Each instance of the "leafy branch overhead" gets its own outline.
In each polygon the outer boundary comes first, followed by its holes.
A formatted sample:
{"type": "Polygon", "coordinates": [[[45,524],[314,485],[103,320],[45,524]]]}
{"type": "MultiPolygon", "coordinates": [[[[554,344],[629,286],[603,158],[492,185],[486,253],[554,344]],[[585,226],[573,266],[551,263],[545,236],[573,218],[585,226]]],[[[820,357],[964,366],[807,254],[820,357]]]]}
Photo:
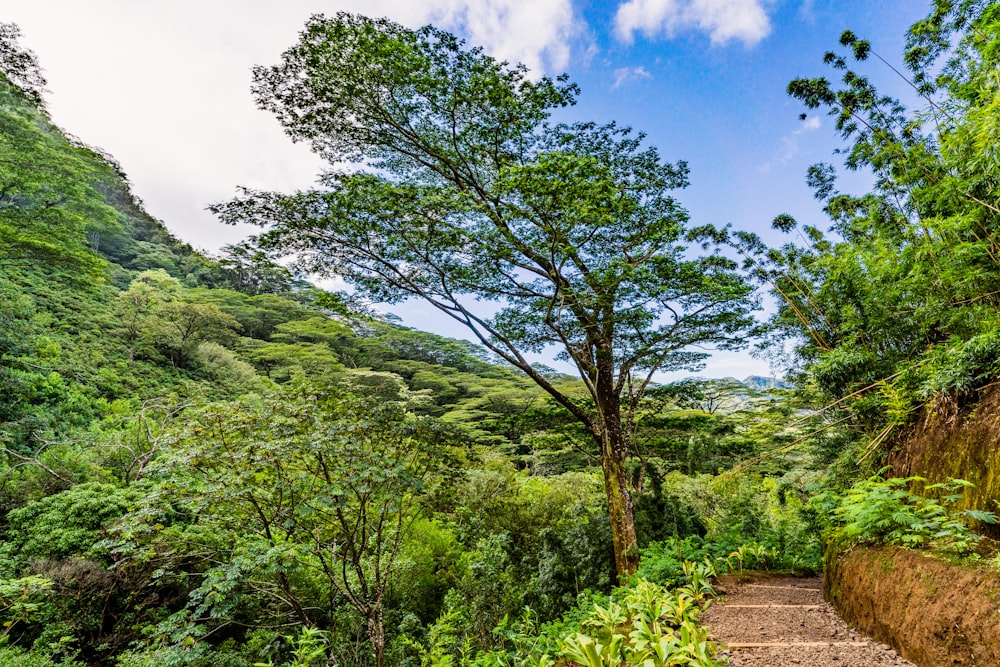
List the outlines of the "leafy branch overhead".
{"type": "Polygon", "coordinates": [[[996,37],[1000,15],[994,3],[938,1],[928,16],[910,27],[903,62],[898,69],[869,42],[846,30],[840,39],[842,51],[828,53],[823,59],[840,81],[820,77],[797,79],[787,89],[809,109],[826,110],[846,144],[840,151],[847,169],[869,171],[876,179],[871,191],[858,196],[840,191],[836,166],[821,163],[810,167],[806,180],[829,218],[828,230],[817,224],[800,226],[788,215],[777,216],[773,227],[800,238],[779,248],[767,248],[755,234],[739,233],[734,242],[747,259],[747,265],[761,282],[770,286],[780,305],[770,323],[774,339],[795,341],[798,357],[830,399],[846,399],[856,421],[882,430],[872,447],[885,440],[896,426],[911,422],[925,402],[941,396],[966,396],[991,382],[1000,366],[998,257],[1000,253],[1000,203],[997,199],[998,91],[996,37]],[[874,69],[902,79],[912,93],[910,105],[884,93],[867,72],[874,69]]]}

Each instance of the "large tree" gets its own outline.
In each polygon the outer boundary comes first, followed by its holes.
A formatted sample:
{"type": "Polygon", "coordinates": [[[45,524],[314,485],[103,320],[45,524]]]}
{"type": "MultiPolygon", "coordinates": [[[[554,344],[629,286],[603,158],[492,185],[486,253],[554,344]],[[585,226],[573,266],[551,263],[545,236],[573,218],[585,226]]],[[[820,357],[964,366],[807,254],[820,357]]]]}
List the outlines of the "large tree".
{"type": "Polygon", "coordinates": [[[655,372],[697,367],[706,354],[700,346],[735,347],[747,322],[749,288],[720,255],[695,257],[685,239],[686,212],[669,193],[687,185],[687,164],[665,162],[640,134],[614,124],[548,124],[551,111],[574,104],[577,88],[564,77],[531,80],[524,66],[498,62],[453,36],[429,26],[414,32],[387,20],[340,14],[333,19],[315,15],[279,65],[255,68],[253,88],[258,104],[276,114],[293,140],[306,141],[334,167],[317,190],[289,195],[250,191],[234,201],[214,207],[224,220],[271,226],[258,240],[265,249],[296,255],[304,271],[341,276],[380,301],[393,302],[416,296],[467,327],[483,345],[528,375],[581,422],[600,449],[618,572],[634,572],[638,557],[626,466],[630,452],[630,415],[655,372]],[[528,355],[552,346],[575,365],[590,395],[585,402],[565,394],[531,364],[528,355]]]}

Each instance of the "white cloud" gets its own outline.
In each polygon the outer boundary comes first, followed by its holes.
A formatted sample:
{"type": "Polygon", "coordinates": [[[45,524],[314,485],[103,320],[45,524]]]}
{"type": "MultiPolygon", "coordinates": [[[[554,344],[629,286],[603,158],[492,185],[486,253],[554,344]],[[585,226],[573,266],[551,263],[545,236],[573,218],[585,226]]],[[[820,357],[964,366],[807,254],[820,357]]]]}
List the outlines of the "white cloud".
{"type": "Polygon", "coordinates": [[[802,122],[800,126],[789,134],[781,138],[780,145],[775,157],[759,166],[758,170],[763,173],[769,173],[773,168],[786,165],[794,159],[800,152],[800,146],[799,137],[804,134],[818,130],[822,123],[820,116],[811,116],[802,122]]]}
{"type": "Polygon", "coordinates": [[[180,0],[140,2],[129,0],[3,0],[4,20],[17,22],[24,31],[23,45],[36,51],[50,83],[49,107],[54,121],[85,141],[106,149],[120,161],[152,214],[163,219],[175,234],[198,247],[213,250],[244,237],[250,230],[223,226],[204,208],[207,203],[231,199],[238,185],[286,191],[310,186],[323,164],[303,145],[292,145],[272,115],[255,109],[249,90],[252,65],[276,63],[311,14],[346,11],[386,17],[413,28],[432,22],[467,38],[497,58],[526,63],[535,75],[559,72],[568,65],[572,46],[584,34],[570,0],[298,0],[180,0]]]}
{"type": "MultiPolygon", "coordinates": [[[[799,141],[793,137],[786,136],[781,138],[781,147],[778,154],[777,163],[780,165],[786,164],[792,160],[800,151],[799,141]]],[[[792,134],[798,134],[798,131],[792,134]]]]}
{"type": "Polygon", "coordinates": [[[810,116],[805,120],[800,128],[794,132],[796,134],[800,134],[804,132],[816,130],[821,127],[821,118],[818,116],[810,116]]]}
{"type": "Polygon", "coordinates": [[[800,6],[798,14],[802,20],[810,24],[815,23],[814,0],[803,0],[800,6]]]}
{"type": "Polygon", "coordinates": [[[761,41],[771,33],[771,23],[764,6],[764,0],[629,0],[618,7],[614,22],[616,36],[623,42],[631,43],[637,30],[650,39],[662,35],[670,37],[682,30],[697,29],[708,33],[713,44],[720,45],[735,39],[751,46],[761,41]]]}
{"type": "Polygon", "coordinates": [[[621,68],[614,70],[614,76],[615,80],[612,89],[617,89],[622,85],[629,82],[645,79],[651,79],[652,75],[642,66],[631,68],[621,68]]]}
{"type": "Polygon", "coordinates": [[[572,40],[583,31],[576,18],[571,0],[433,0],[415,5],[429,8],[425,20],[448,29],[459,31],[472,43],[483,46],[488,53],[500,59],[524,63],[536,75],[561,71],[569,64],[572,40]]]}

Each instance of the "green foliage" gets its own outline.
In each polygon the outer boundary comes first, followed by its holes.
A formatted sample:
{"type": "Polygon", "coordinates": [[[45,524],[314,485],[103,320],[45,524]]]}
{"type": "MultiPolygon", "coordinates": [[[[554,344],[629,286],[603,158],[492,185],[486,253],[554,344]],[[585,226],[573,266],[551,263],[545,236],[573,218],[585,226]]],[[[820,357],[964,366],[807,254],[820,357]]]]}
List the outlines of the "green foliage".
{"type": "Polygon", "coordinates": [[[981,387],[993,380],[1000,372],[1000,327],[991,323],[987,330],[966,339],[955,337],[944,344],[935,347],[925,355],[918,376],[922,381],[917,390],[918,398],[926,400],[939,395],[962,395],[981,387]]]}
{"type": "Polygon", "coordinates": [[[15,629],[20,630],[17,624],[32,621],[42,609],[44,604],[44,598],[51,588],[53,582],[38,575],[30,575],[15,579],[0,579],[0,616],[3,620],[2,631],[0,635],[0,650],[2,650],[8,637],[15,629]]]}
{"type": "Polygon", "coordinates": [[[662,478],[655,467],[651,466],[645,471],[650,480],[650,491],[636,496],[635,501],[635,515],[637,536],[640,545],[644,547],[654,541],[672,538],[682,538],[694,535],[704,535],[706,528],[701,515],[692,503],[676,494],[664,491],[662,478]]]}
{"type": "Polygon", "coordinates": [[[76,554],[85,554],[102,536],[102,530],[115,519],[130,511],[140,494],[137,490],[128,488],[122,489],[110,484],[92,482],[73,486],[68,490],[37,500],[6,514],[7,530],[0,554],[7,559],[49,558],[63,559],[76,554]]]}
{"type": "Polygon", "coordinates": [[[752,293],[732,261],[719,254],[693,258],[685,231],[687,214],[670,193],[687,185],[687,164],[666,162],[630,128],[586,122],[553,125],[546,122],[553,110],[572,104],[578,89],[565,78],[529,80],[526,67],[498,61],[431,25],[414,31],[390,21],[340,13],[335,18],[313,17],[278,66],[254,68],[254,93],[260,106],[274,112],[293,139],[308,141],[319,155],[334,164],[354,163],[356,172],[327,174],[322,189],[290,195],[254,191],[213,209],[228,223],[249,222],[270,228],[257,240],[268,251],[293,256],[306,272],[342,276],[376,301],[396,302],[416,296],[468,328],[486,348],[527,375],[572,414],[601,452],[617,567],[623,575],[635,569],[636,547],[624,465],[631,447],[621,413],[633,413],[653,372],[696,368],[706,355],[694,346],[741,347],[752,293]],[[524,357],[551,345],[576,364],[586,390],[584,401],[560,389],[524,357]],[[475,314],[474,301],[487,298],[499,308],[490,318],[475,314]]]}
{"type": "Polygon", "coordinates": [[[185,367],[190,363],[195,351],[202,342],[234,343],[236,338],[235,333],[239,327],[238,322],[215,306],[210,304],[196,304],[179,301],[167,301],[157,312],[157,322],[150,335],[155,341],[155,346],[167,355],[175,367],[185,367]]]}
{"type": "Polygon", "coordinates": [[[713,478],[691,478],[669,477],[665,480],[699,509],[699,515],[707,528],[705,536],[693,535],[668,538],[650,543],[643,551],[639,575],[667,586],[676,585],[683,581],[683,562],[711,563],[721,570],[757,569],[796,572],[816,572],[822,567],[822,546],[811,507],[807,503],[806,485],[813,476],[794,473],[778,479],[748,474],[727,473],[713,478]]]}
{"type": "Polygon", "coordinates": [[[549,477],[538,477],[516,472],[510,463],[497,457],[486,459],[467,474],[458,490],[460,503],[455,512],[459,535],[468,545],[491,544],[496,548],[496,535],[506,535],[502,542],[514,578],[522,583],[519,588],[506,590],[503,597],[504,613],[515,613],[525,604],[532,606],[542,618],[553,618],[573,604],[578,594],[586,589],[607,590],[613,582],[611,542],[606,515],[602,510],[600,478],[596,475],[577,472],[549,477]]]}
{"type": "Polygon", "coordinates": [[[25,392],[26,377],[16,360],[27,352],[34,328],[31,323],[33,305],[30,298],[17,292],[6,280],[0,279],[0,424],[18,420],[24,409],[23,396],[25,392]]]}
{"type": "Polygon", "coordinates": [[[927,485],[925,478],[917,477],[884,479],[877,476],[856,483],[840,497],[824,494],[816,496],[812,502],[821,512],[832,515],[828,538],[835,547],[842,549],[858,544],[892,544],[913,548],[929,548],[942,553],[961,556],[971,553],[981,538],[969,529],[969,520],[997,523],[997,516],[991,512],[975,510],[954,511],[950,508],[961,496],[962,489],[972,484],[963,480],[950,480],[944,483],[927,485]]]}
{"type": "MultiPolygon", "coordinates": [[[[454,531],[442,517],[428,518],[422,516],[415,519],[407,532],[394,566],[391,585],[387,595],[386,607],[391,610],[394,618],[415,620],[419,623],[431,623],[441,611],[446,594],[459,579],[469,576],[468,560],[474,558],[466,546],[460,543],[454,531]]],[[[503,571],[500,565],[495,570],[503,571]]]]}
{"type": "MultiPolygon", "coordinates": [[[[846,54],[828,53],[824,59],[841,79],[836,84],[823,77],[791,81],[787,92],[811,109],[826,109],[846,145],[842,150],[848,170],[868,170],[876,177],[872,191],[856,196],[838,192],[835,167],[824,164],[811,166],[808,179],[830,220],[830,231],[804,226],[803,242],[768,250],[751,234],[738,235],[737,245],[745,252],[748,267],[771,288],[781,305],[770,325],[779,340],[795,340],[808,372],[831,399],[843,399],[856,421],[884,433],[876,448],[895,426],[911,421],[921,405],[939,395],[965,397],[994,380],[1000,361],[997,318],[1000,235],[1000,204],[997,200],[996,115],[1000,89],[996,76],[1000,15],[992,3],[949,0],[935,3],[927,17],[910,27],[904,59],[907,80],[921,96],[915,110],[882,93],[867,73],[873,61],[889,64],[872,43],[846,31],[841,40],[846,54]]],[[[796,222],[784,215],[774,225],[784,231],[797,229],[796,222]]]]}
{"type": "Polygon", "coordinates": [[[79,662],[74,659],[40,652],[27,652],[17,648],[0,645],[0,663],[5,667],[83,667],[84,663],[79,662]]]}
{"type": "MultiPolygon", "coordinates": [[[[642,579],[614,591],[611,596],[593,596],[582,603],[580,609],[561,621],[542,628],[540,636],[516,631],[507,633],[507,639],[515,646],[512,651],[490,655],[493,662],[484,661],[477,664],[552,666],[566,662],[593,667],[605,667],[630,665],[712,667],[727,664],[721,659],[716,659],[717,646],[708,639],[708,631],[698,624],[698,618],[705,604],[705,595],[713,593],[706,579],[710,571],[691,565],[688,585],[671,590],[642,579]]],[[[527,618],[523,629],[534,630],[532,622],[527,618]]]]}
{"type": "Polygon", "coordinates": [[[324,320],[330,322],[327,318],[315,317],[319,314],[286,296],[265,293],[252,295],[225,289],[196,288],[186,291],[184,296],[186,300],[213,306],[236,319],[243,334],[257,340],[268,340],[277,338],[276,327],[309,320],[320,329],[324,320]]]}
{"type": "Polygon", "coordinates": [[[493,630],[507,615],[520,609],[518,595],[518,578],[509,561],[510,539],[506,534],[499,534],[479,540],[473,549],[464,554],[464,561],[460,566],[463,572],[445,609],[454,613],[453,621],[459,621],[463,627],[469,643],[481,649],[489,648],[494,645],[493,630]]]}
{"type": "Polygon", "coordinates": [[[396,403],[376,403],[309,386],[292,386],[279,394],[207,407],[189,416],[150,470],[158,482],[144,507],[120,531],[124,541],[122,548],[141,561],[147,557],[144,545],[178,551],[182,560],[169,566],[177,569],[190,552],[201,551],[211,564],[188,595],[188,607],[195,615],[221,627],[249,618],[280,625],[287,616],[306,626],[332,627],[331,607],[319,601],[340,598],[367,622],[372,651],[380,665],[384,648],[383,610],[406,536],[421,513],[420,497],[439,481],[446,453],[447,432],[432,421],[407,415],[396,403]],[[255,597],[256,592],[270,593],[271,599],[255,597]]]}
{"type": "Polygon", "coordinates": [[[720,543],[707,541],[697,536],[689,536],[682,539],[671,538],[660,542],[653,542],[643,550],[643,555],[636,576],[670,588],[681,585],[685,580],[684,563],[713,563],[727,551],[726,545],[720,543]]]}
{"type": "Polygon", "coordinates": [[[691,536],[682,540],[672,539],[652,543],[644,549],[637,576],[670,587],[682,585],[686,578],[685,563],[698,563],[715,571],[741,574],[745,571],[773,571],[799,573],[816,572],[822,568],[822,554],[818,540],[813,539],[800,542],[780,544],[772,535],[759,538],[748,538],[732,534],[712,540],[691,536]]]}
{"type": "Polygon", "coordinates": [[[5,166],[0,182],[0,241],[18,263],[43,262],[68,270],[65,274],[76,280],[99,279],[105,264],[86,244],[87,232],[115,228],[118,216],[92,184],[106,174],[107,166],[88,149],[74,144],[52,130],[45,116],[23,98],[4,80],[0,78],[0,134],[5,139],[0,144],[0,158],[5,166]]]}
{"type": "Polygon", "coordinates": [[[223,246],[219,264],[233,288],[239,292],[250,295],[276,294],[290,292],[295,282],[292,274],[288,269],[277,264],[270,260],[264,253],[245,242],[240,244],[223,246]]]}
{"type": "MultiPolygon", "coordinates": [[[[97,483],[85,483],[27,504],[7,514],[8,529],[0,551],[0,576],[13,578],[0,582],[0,614],[6,623],[4,635],[19,648],[31,647],[30,656],[71,657],[93,664],[121,649],[128,638],[128,631],[116,636],[113,629],[115,622],[127,616],[123,609],[123,600],[140,593],[141,586],[127,569],[110,570],[111,560],[99,545],[114,523],[134,506],[141,494],[138,490],[97,483]]],[[[132,603],[143,605],[141,597],[132,603]]]]}
{"type": "Polygon", "coordinates": [[[715,661],[715,645],[708,641],[707,631],[695,625],[696,615],[688,609],[693,602],[684,590],[673,596],[640,580],[620,604],[613,601],[605,608],[595,605],[593,612],[583,623],[588,634],[580,633],[564,637],[559,656],[592,667],[602,667],[616,665],[647,664],[657,667],[668,665],[715,666],[723,663],[715,661]],[[631,631],[625,634],[619,626],[631,623],[631,631]]]}
{"type": "Polygon", "coordinates": [[[323,631],[315,628],[303,627],[297,636],[292,639],[292,653],[291,660],[276,666],[274,662],[260,663],[255,663],[253,667],[322,667],[329,664],[327,651],[328,637],[323,631]]]}

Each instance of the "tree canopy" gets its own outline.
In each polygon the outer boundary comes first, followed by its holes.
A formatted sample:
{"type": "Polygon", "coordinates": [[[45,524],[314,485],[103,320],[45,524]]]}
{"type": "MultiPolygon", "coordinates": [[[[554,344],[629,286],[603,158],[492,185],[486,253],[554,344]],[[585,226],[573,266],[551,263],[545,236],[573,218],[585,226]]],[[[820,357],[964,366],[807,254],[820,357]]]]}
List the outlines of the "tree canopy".
{"type": "Polygon", "coordinates": [[[22,92],[29,101],[41,109],[45,108],[43,94],[45,90],[46,81],[36,55],[31,50],[20,47],[19,40],[21,33],[20,28],[16,24],[0,22],[0,72],[12,83],[19,87],[22,92]]]}
{"type": "Polygon", "coordinates": [[[707,354],[697,346],[738,347],[749,320],[749,287],[721,255],[693,256],[685,231],[688,214],[670,193],[687,185],[687,164],[667,162],[631,128],[585,122],[550,124],[551,111],[572,104],[578,91],[565,77],[529,80],[525,66],[499,62],[432,26],[413,31],[386,20],[339,13],[335,18],[313,17],[279,66],[255,68],[253,89],[259,105],[276,113],[292,139],[306,141],[334,166],[317,190],[289,195],[248,191],[239,199],[214,207],[224,220],[270,226],[258,241],[264,249],[296,256],[304,271],[344,277],[377,300],[394,302],[416,295],[467,327],[484,346],[528,375],[581,422],[600,445],[619,571],[626,574],[636,568],[637,552],[624,465],[630,450],[628,419],[656,371],[695,368],[707,354]],[[575,365],[589,392],[583,401],[562,392],[530,363],[527,355],[553,346],[575,365]],[[347,161],[359,167],[345,172],[347,161]]]}

